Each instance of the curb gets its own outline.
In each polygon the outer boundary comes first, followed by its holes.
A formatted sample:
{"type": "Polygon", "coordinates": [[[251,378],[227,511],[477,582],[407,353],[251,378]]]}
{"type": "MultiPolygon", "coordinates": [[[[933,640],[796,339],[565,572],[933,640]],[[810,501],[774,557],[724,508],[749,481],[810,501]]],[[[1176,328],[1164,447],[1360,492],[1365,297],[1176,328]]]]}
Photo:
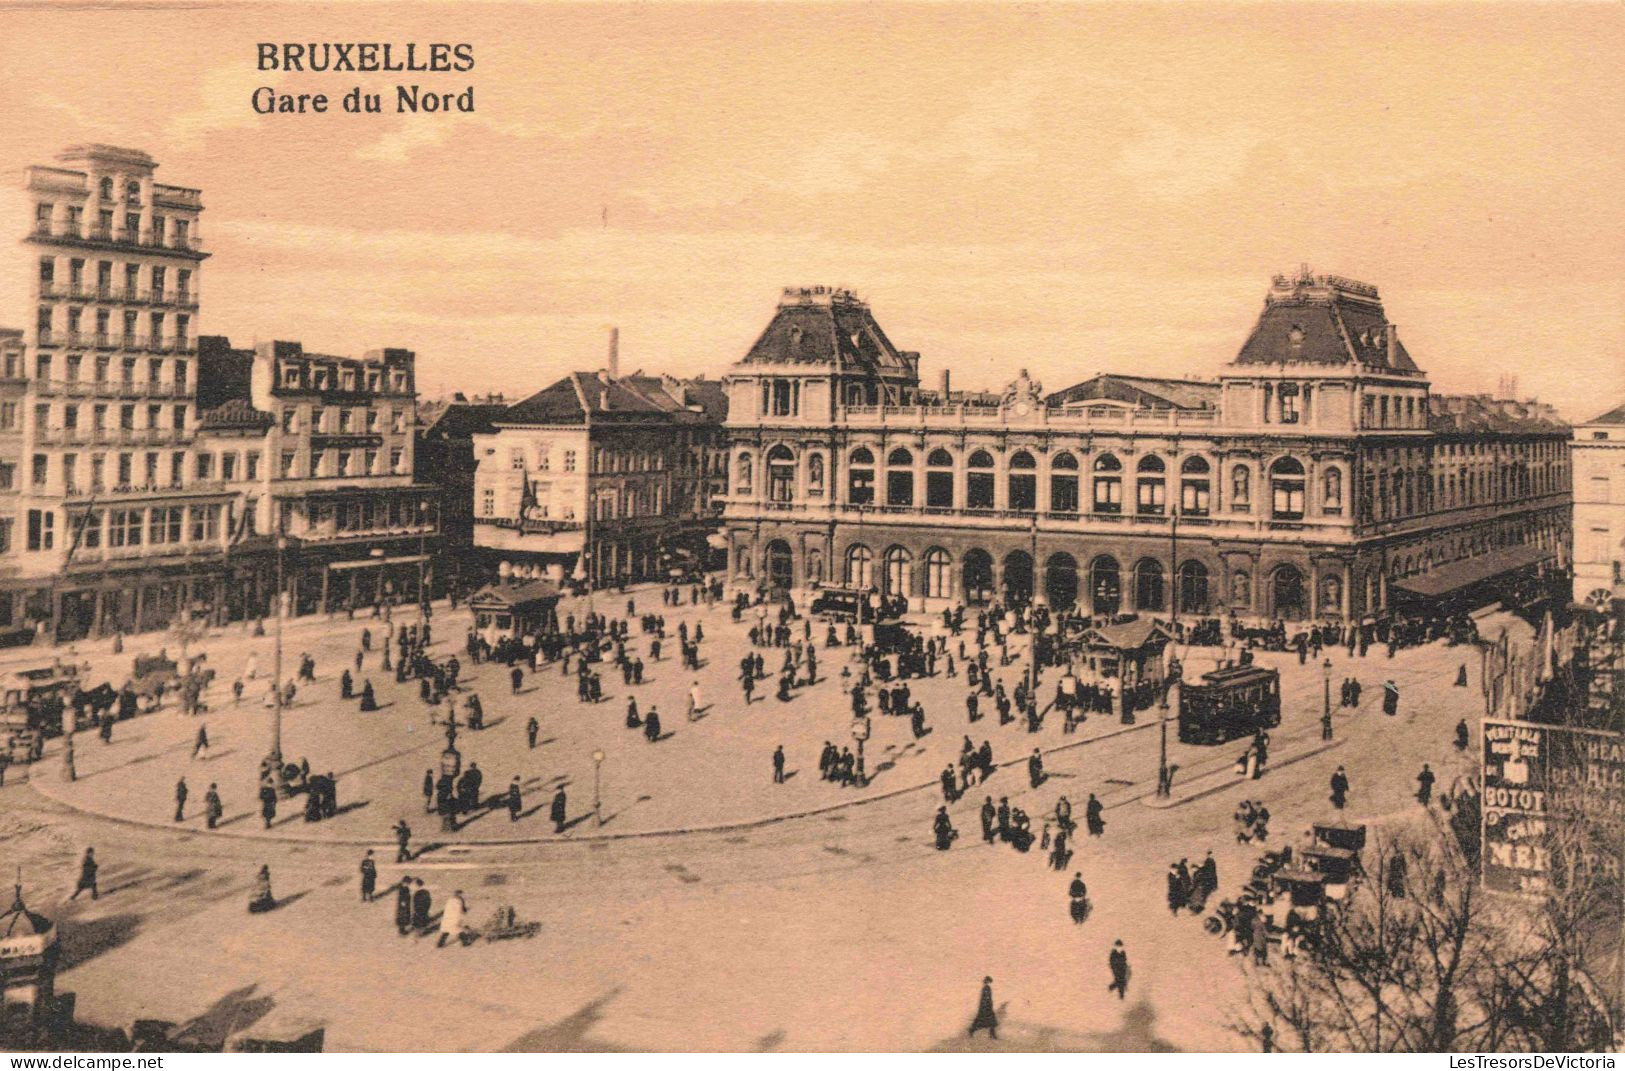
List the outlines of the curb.
{"type": "MultiPolygon", "coordinates": [[[[901,787],[881,793],[795,812],[719,824],[617,833],[592,833],[579,836],[541,836],[521,838],[483,839],[442,845],[462,849],[602,843],[640,839],[729,832],[764,827],[854,808],[941,786],[936,779],[923,783],[901,787]]],[[[31,774],[24,781],[34,793],[81,816],[132,828],[246,842],[303,846],[376,847],[393,845],[393,839],[361,838],[315,838],[201,829],[103,814],[77,805],[34,785],[31,774]]],[[[1149,719],[1130,726],[1123,726],[1097,736],[1040,750],[1046,756],[1111,739],[1157,725],[1157,720],[1149,719]]],[[[1026,764],[1027,756],[995,764],[997,770],[1026,764]]]]}

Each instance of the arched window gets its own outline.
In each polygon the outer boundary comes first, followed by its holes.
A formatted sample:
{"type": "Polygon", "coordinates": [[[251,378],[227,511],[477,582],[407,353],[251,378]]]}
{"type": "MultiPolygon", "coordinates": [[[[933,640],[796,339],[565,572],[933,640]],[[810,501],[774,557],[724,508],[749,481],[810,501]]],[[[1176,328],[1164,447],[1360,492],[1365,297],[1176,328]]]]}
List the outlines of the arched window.
{"type": "Polygon", "coordinates": [[[929,598],[950,598],[952,588],[951,558],[947,551],[939,547],[930,549],[925,556],[925,584],[924,595],[929,598]]]}
{"type": "Polygon", "coordinates": [[[906,548],[899,546],[891,546],[885,553],[883,561],[884,567],[882,592],[885,596],[906,598],[911,594],[912,582],[912,556],[906,548]]]}
{"type": "Polygon", "coordinates": [[[1115,615],[1121,609],[1121,582],[1120,569],[1116,559],[1103,554],[1092,561],[1089,570],[1089,585],[1092,613],[1099,615],[1115,615]]]}
{"type": "Polygon", "coordinates": [[[1343,481],[1341,468],[1328,467],[1322,477],[1322,511],[1329,515],[1338,515],[1342,513],[1343,499],[1343,481]]]}
{"type": "Polygon", "coordinates": [[[825,480],[825,464],[823,455],[819,453],[812,453],[808,458],[808,468],[807,472],[808,494],[812,496],[822,496],[824,492],[825,480]]]}
{"type": "Polygon", "coordinates": [[[954,459],[948,451],[939,448],[932,451],[927,457],[926,491],[926,505],[929,510],[951,510],[954,505],[954,459]]]}
{"type": "Polygon", "coordinates": [[[1250,470],[1247,466],[1239,464],[1233,467],[1231,475],[1231,491],[1230,500],[1231,508],[1240,512],[1250,511],[1250,489],[1251,475],[1250,470]]]}
{"type": "Polygon", "coordinates": [[[1282,564],[1271,573],[1269,579],[1270,603],[1269,612],[1272,617],[1282,620],[1301,620],[1308,615],[1302,573],[1292,565],[1282,564]]]}
{"type": "Polygon", "coordinates": [[[1095,459],[1093,466],[1093,510],[1098,513],[1120,513],[1122,506],[1122,493],[1121,462],[1111,454],[1104,454],[1095,459]]]}
{"type": "Polygon", "coordinates": [[[1189,516],[1208,516],[1210,508],[1211,488],[1209,475],[1211,468],[1205,459],[1193,456],[1185,459],[1181,466],[1181,490],[1180,509],[1182,514],[1189,516]]]}
{"type": "Polygon", "coordinates": [[[791,503],[794,497],[796,465],[795,454],[785,445],[777,445],[769,450],[766,460],[769,480],[768,493],[769,501],[777,503],[791,503]]]}
{"type": "Polygon", "coordinates": [[[1139,461],[1137,468],[1137,512],[1143,515],[1159,515],[1164,513],[1166,509],[1165,465],[1162,459],[1154,455],[1147,455],[1139,461]]]}
{"type": "Polygon", "coordinates": [[[1285,457],[1276,461],[1270,468],[1271,500],[1271,514],[1274,519],[1294,521],[1303,519],[1304,514],[1305,482],[1303,465],[1294,458],[1285,457]]]}
{"type": "Polygon", "coordinates": [[[747,452],[743,452],[738,455],[736,466],[735,494],[752,494],[753,476],[753,467],[752,456],[747,452]]]}
{"type": "Polygon", "coordinates": [[[968,509],[991,510],[994,506],[994,487],[993,458],[984,450],[978,450],[970,455],[967,464],[967,498],[966,505],[968,509]]]}
{"type": "Polygon", "coordinates": [[[913,455],[905,448],[895,448],[888,454],[886,481],[887,497],[886,502],[887,506],[910,507],[914,505],[914,488],[913,455]]]}
{"type": "Polygon", "coordinates": [[[1180,566],[1178,581],[1178,609],[1191,614],[1206,614],[1209,609],[1209,576],[1207,568],[1200,561],[1188,560],[1180,566]]]}
{"type": "Polygon", "coordinates": [[[846,582],[849,587],[866,590],[873,586],[872,553],[866,545],[854,544],[848,549],[846,567],[846,582]]]}
{"type": "Polygon", "coordinates": [[[1053,513],[1076,514],[1079,506],[1078,463],[1072,453],[1062,452],[1053,456],[1050,463],[1050,496],[1049,511],[1053,513]]]}
{"type": "Polygon", "coordinates": [[[1164,609],[1164,570],[1159,561],[1147,558],[1137,563],[1134,570],[1135,608],[1142,611],[1158,612],[1164,609]]]}
{"type": "Polygon", "coordinates": [[[1058,612],[1070,610],[1076,603],[1078,592],[1078,570],[1076,561],[1069,553],[1057,552],[1049,557],[1044,566],[1044,592],[1050,607],[1058,612]]]}
{"type": "Polygon", "coordinates": [[[962,594],[966,603],[972,605],[985,604],[992,600],[994,579],[992,557],[984,550],[975,547],[964,554],[962,562],[962,594]]]}
{"type": "Polygon", "coordinates": [[[1013,510],[1032,511],[1036,509],[1036,464],[1032,455],[1024,449],[1012,455],[1009,462],[1009,472],[1007,478],[1008,508],[1013,510]]]}
{"type": "Polygon", "coordinates": [[[873,454],[866,448],[861,447],[850,454],[848,476],[848,503],[855,505],[869,505],[874,503],[875,491],[875,474],[873,454]]]}

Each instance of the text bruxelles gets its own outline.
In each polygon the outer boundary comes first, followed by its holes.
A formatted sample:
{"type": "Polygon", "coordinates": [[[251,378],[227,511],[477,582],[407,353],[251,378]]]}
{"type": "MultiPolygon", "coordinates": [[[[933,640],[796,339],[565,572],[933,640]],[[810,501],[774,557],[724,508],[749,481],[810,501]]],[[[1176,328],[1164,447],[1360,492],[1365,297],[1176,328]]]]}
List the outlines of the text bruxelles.
{"type": "Polygon", "coordinates": [[[473,45],[469,44],[432,43],[424,46],[409,42],[403,46],[373,42],[263,43],[257,45],[258,69],[262,71],[313,72],[466,72],[474,67],[473,45]]]}

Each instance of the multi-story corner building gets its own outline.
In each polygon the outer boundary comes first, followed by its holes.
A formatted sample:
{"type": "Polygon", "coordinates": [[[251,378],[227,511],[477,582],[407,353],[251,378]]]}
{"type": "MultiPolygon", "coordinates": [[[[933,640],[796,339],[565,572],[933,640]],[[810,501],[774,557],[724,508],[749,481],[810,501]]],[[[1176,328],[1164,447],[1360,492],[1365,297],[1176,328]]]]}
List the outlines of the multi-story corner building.
{"type": "Polygon", "coordinates": [[[1214,382],[1104,375],[1048,396],[1023,372],[1000,397],[921,387],[918,355],[896,349],[865,304],[846,291],[789,289],[763,334],[727,376],[730,483],[724,513],[731,579],[736,585],[802,592],[817,584],[844,584],[907,597],[914,608],[1043,597],[1053,606],[1091,612],[1348,619],[1442,599],[1475,600],[1569,565],[1571,495],[1567,428],[1546,409],[1479,398],[1438,398],[1398,337],[1373,286],[1305,273],[1275,278],[1255,328],[1214,382]]]}
{"type": "Polygon", "coordinates": [[[595,585],[666,576],[670,569],[703,565],[716,520],[712,499],[723,450],[722,425],[726,405],[719,381],[617,374],[612,370],[573,373],[508,408],[493,420],[494,431],[474,436],[475,471],[474,504],[475,543],[500,574],[588,580],[595,585]]]}
{"type": "Polygon", "coordinates": [[[225,337],[202,338],[200,356],[209,387],[199,396],[207,402],[208,434],[199,449],[198,466],[230,484],[246,515],[231,537],[237,542],[257,532],[259,556],[251,563],[241,550],[233,574],[233,596],[261,612],[275,586],[274,542],[279,535],[285,542],[280,565],[292,612],[297,614],[372,606],[383,600],[414,601],[434,584],[433,557],[439,550],[437,489],[414,480],[416,411],[415,354],[405,349],[372,350],[360,359],[306,353],[298,342],[270,341],[251,349],[233,349],[225,337]]]}
{"type": "Polygon", "coordinates": [[[216,479],[198,477],[194,468],[196,336],[203,254],[199,247],[200,192],[155,181],[156,161],[142,152],[102,145],[82,145],[65,150],[55,166],[28,166],[17,184],[0,191],[0,215],[20,244],[0,265],[0,315],[23,321],[7,352],[21,351],[20,367],[9,369],[0,403],[0,445],[15,491],[8,575],[0,592],[0,620],[25,623],[69,639],[89,632],[153,627],[185,608],[213,606],[221,597],[206,565],[224,553],[228,497],[216,479]]]}
{"type": "Polygon", "coordinates": [[[1625,566],[1621,566],[1625,558],[1625,404],[1575,427],[1572,451],[1575,476],[1574,509],[1575,555],[1573,598],[1605,606],[1615,597],[1625,597],[1625,566]]]}

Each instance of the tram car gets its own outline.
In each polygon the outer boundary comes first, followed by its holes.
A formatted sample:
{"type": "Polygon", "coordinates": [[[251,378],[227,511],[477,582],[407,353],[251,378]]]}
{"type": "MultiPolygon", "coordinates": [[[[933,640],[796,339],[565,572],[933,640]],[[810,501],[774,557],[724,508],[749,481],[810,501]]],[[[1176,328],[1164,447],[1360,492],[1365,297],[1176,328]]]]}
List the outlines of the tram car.
{"type": "Polygon", "coordinates": [[[1274,669],[1252,665],[1223,668],[1204,674],[1199,682],[1185,683],[1181,690],[1179,718],[1179,739],[1185,743],[1218,744],[1279,725],[1281,708],[1279,673],[1274,669]]]}

